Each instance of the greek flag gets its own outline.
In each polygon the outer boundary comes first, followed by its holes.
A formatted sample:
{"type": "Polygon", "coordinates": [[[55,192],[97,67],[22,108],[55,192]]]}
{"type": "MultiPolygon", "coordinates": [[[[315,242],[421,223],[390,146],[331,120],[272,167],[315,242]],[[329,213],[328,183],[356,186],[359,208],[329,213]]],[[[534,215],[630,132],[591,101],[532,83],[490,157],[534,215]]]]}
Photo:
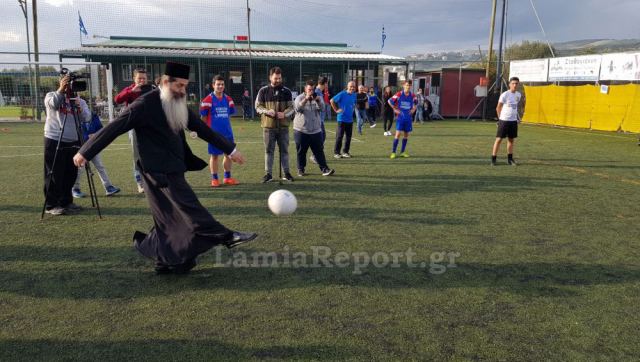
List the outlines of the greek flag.
{"type": "Polygon", "coordinates": [[[79,28],[80,32],[86,36],[88,36],[88,33],[82,19],[80,15],[80,12],[78,12],[79,20],[79,28]]]}

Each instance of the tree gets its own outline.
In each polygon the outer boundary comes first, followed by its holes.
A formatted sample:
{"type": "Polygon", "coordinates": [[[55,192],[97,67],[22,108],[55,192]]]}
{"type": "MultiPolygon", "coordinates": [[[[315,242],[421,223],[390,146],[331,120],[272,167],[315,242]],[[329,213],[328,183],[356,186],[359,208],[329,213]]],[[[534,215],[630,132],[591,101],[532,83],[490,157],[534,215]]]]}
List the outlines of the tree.
{"type": "Polygon", "coordinates": [[[0,75],[0,91],[4,97],[12,97],[16,95],[16,87],[15,80],[14,76],[4,75],[0,75]]]}
{"type": "MultiPolygon", "coordinates": [[[[549,46],[545,43],[537,41],[526,41],[526,40],[519,44],[515,44],[507,48],[505,52],[505,61],[519,60],[534,59],[549,58],[553,56],[549,46]]],[[[551,48],[553,49],[555,54],[555,49],[551,48]]]]}

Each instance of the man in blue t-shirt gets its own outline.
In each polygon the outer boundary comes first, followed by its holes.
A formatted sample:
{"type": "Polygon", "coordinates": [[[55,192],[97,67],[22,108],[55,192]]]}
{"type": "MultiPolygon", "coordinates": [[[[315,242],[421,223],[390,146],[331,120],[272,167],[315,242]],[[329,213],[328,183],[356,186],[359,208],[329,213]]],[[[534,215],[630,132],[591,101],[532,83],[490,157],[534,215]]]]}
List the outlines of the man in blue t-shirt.
{"type": "Polygon", "coordinates": [[[351,156],[349,152],[353,128],[353,114],[356,101],[356,88],[354,80],[347,83],[347,89],[340,92],[330,100],[331,106],[337,115],[337,120],[336,141],[334,149],[334,158],[350,158],[351,156]],[[342,139],[346,134],[345,145],[341,154],[340,151],[342,147],[342,139]]]}
{"type": "Polygon", "coordinates": [[[417,105],[417,100],[415,95],[410,91],[412,84],[412,80],[406,80],[403,85],[403,90],[395,94],[388,102],[396,115],[396,131],[392,148],[391,159],[395,159],[397,157],[396,153],[400,135],[404,132],[402,143],[401,153],[400,156],[406,158],[410,156],[406,151],[406,147],[409,135],[412,130],[412,124],[413,116],[416,111],[417,105]]]}

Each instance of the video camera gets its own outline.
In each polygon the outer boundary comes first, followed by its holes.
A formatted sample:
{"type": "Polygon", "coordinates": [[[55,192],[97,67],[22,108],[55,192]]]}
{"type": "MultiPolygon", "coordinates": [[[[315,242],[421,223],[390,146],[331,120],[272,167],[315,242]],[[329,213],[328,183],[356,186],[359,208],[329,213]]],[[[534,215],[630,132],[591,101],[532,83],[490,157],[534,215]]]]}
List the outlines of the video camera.
{"type": "Polygon", "coordinates": [[[89,78],[86,73],[82,73],[70,72],[68,68],[62,68],[60,71],[60,75],[63,76],[70,75],[69,89],[68,89],[71,93],[75,93],[79,92],[86,91],[87,87],[87,82],[79,79],[89,78]]]}

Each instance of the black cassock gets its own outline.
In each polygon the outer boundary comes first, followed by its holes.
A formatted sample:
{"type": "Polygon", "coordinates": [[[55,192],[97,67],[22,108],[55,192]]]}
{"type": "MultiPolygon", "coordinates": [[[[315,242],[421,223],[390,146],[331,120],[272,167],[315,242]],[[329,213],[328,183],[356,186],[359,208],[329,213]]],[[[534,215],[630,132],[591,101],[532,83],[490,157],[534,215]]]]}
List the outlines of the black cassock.
{"type": "MultiPolygon", "coordinates": [[[[154,90],[138,98],[119,116],[85,143],[79,152],[85,159],[90,160],[120,135],[131,129],[135,130],[137,138],[138,156],[137,163],[142,173],[146,196],[153,215],[154,225],[148,235],[136,245],[139,252],[146,256],[166,265],[179,265],[194,259],[198,255],[217,245],[225,242],[233,237],[233,232],[222,225],[202,206],[189,184],[185,180],[184,173],[189,170],[199,170],[207,166],[207,163],[193,155],[187,144],[183,130],[176,134],[169,126],[161,104],[159,90],[154,90]]],[[[227,154],[233,152],[235,144],[210,128],[189,110],[188,129],[197,132],[198,136],[227,154]]]]}

